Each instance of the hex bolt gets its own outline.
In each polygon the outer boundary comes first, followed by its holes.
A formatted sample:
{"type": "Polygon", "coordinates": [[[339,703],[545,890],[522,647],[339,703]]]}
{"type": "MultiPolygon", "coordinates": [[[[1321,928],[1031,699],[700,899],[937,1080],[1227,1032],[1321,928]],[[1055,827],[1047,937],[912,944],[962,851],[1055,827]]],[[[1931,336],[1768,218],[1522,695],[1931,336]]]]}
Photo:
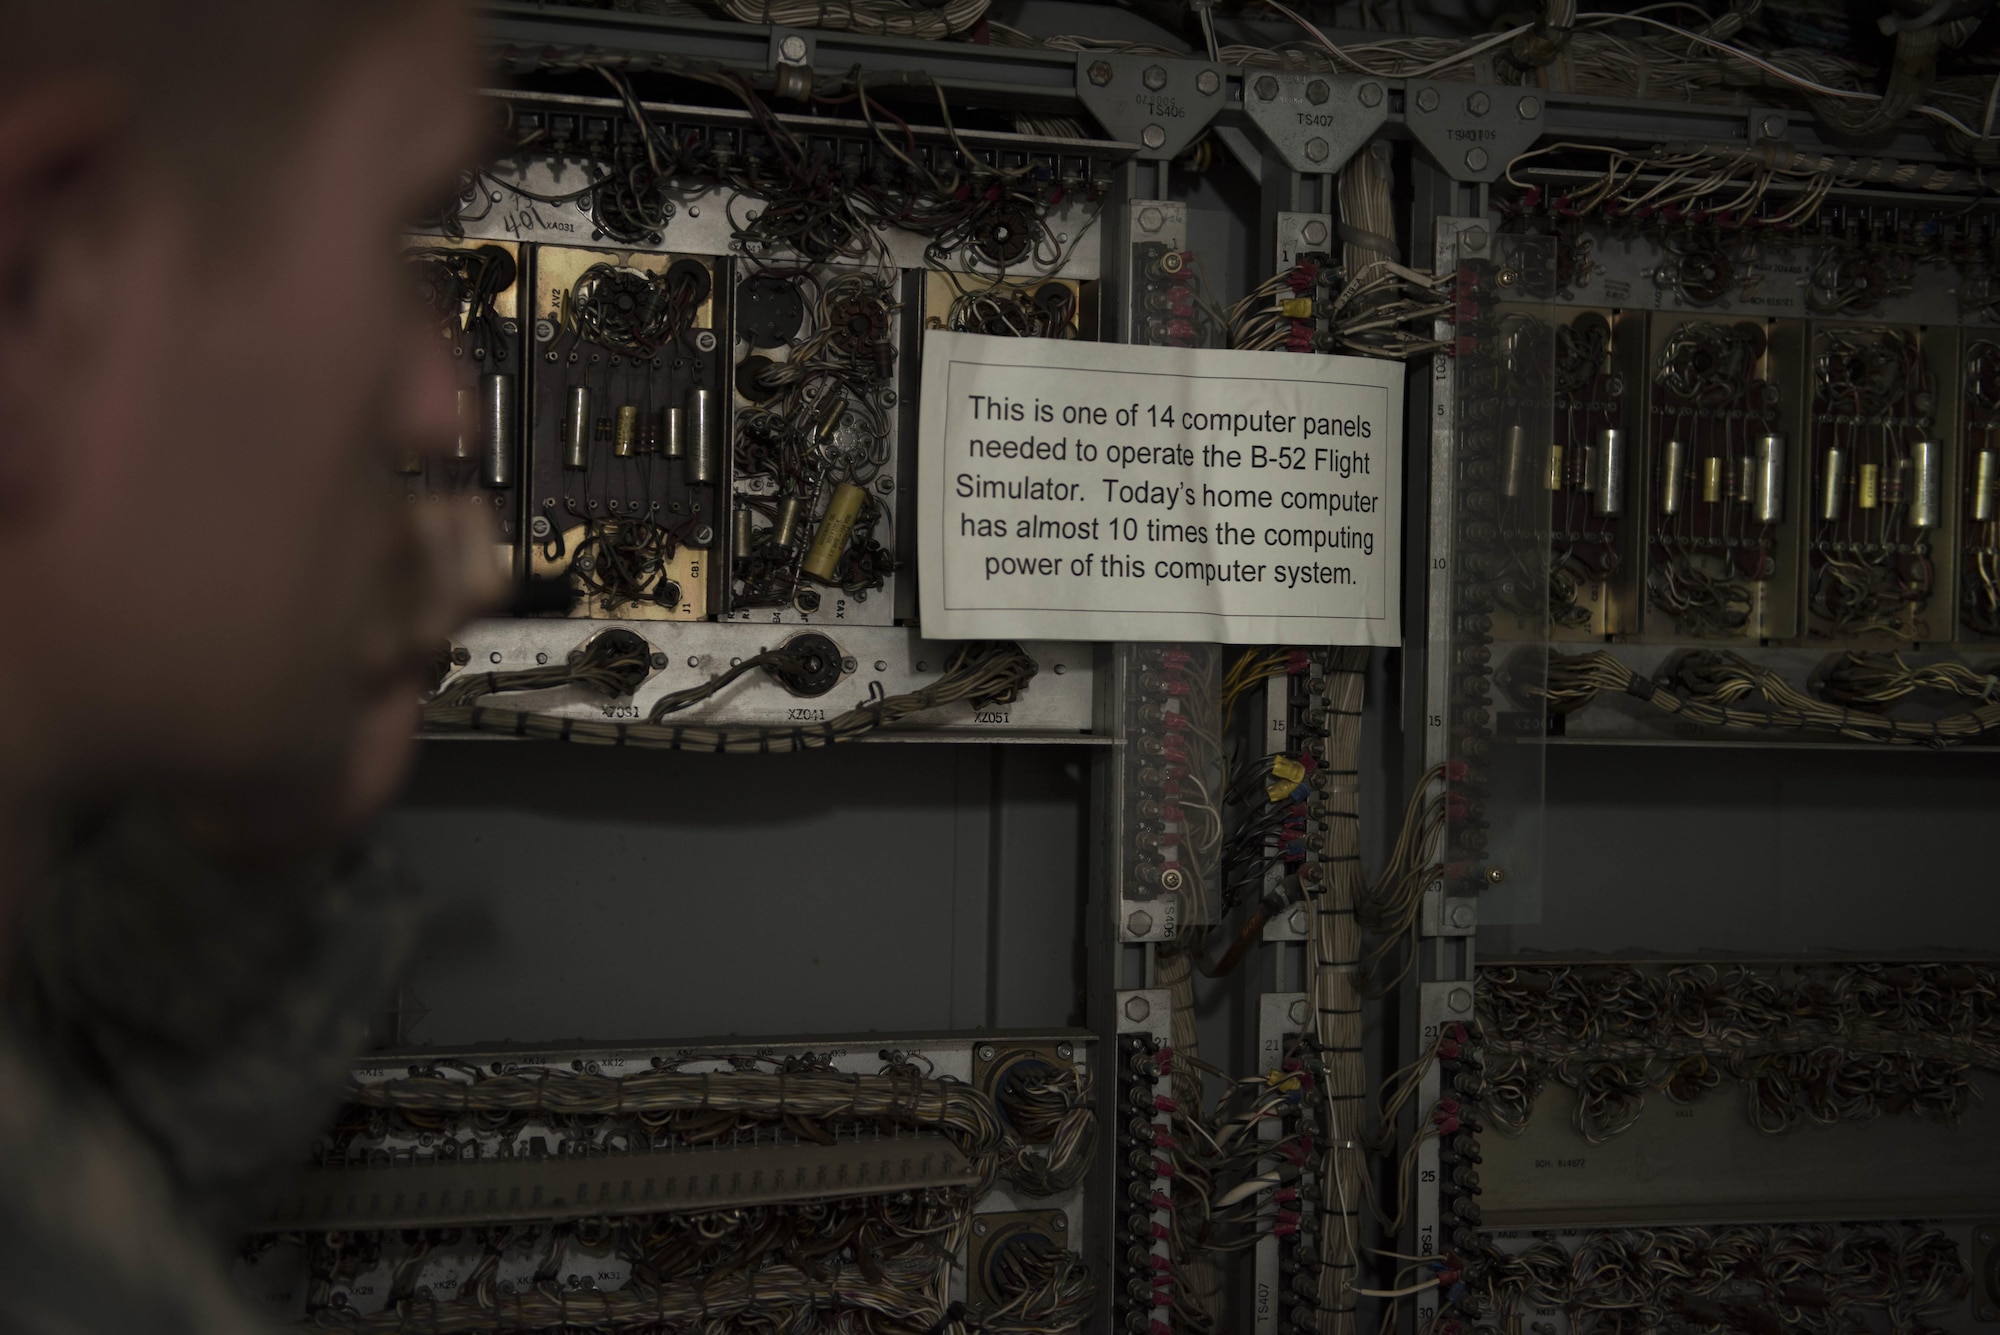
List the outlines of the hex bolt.
{"type": "Polygon", "coordinates": [[[1154,65],[1146,68],[1142,75],[1142,81],[1147,89],[1154,91],[1158,91],[1164,88],[1168,80],[1168,75],[1163,66],[1154,65]]]}
{"type": "Polygon", "coordinates": [[[1469,988],[1461,987],[1454,987],[1447,994],[1447,1004],[1452,1013],[1465,1014],[1471,1012],[1473,1005],[1473,994],[1469,988]]]}
{"type": "Polygon", "coordinates": [[[1491,109],[1491,103],[1489,95],[1483,91],[1476,91],[1467,96],[1465,107],[1468,114],[1477,117],[1484,117],[1491,109]]]}
{"type": "Polygon", "coordinates": [[[1112,81],[1113,69],[1109,62],[1100,60],[1093,63],[1088,70],[1088,77],[1093,84],[1100,87],[1108,85],[1112,81]]]}
{"type": "Polygon", "coordinates": [[[1542,111],[1542,102],[1538,97],[1531,95],[1521,97],[1517,104],[1516,110],[1518,118],[1524,121],[1534,120],[1540,116],[1542,111]]]}
{"type": "Polygon", "coordinates": [[[1380,105],[1383,99],[1383,89],[1381,85],[1370,80],[1360,85],[1357,90],[1357,98],[1363,106],[1372,108],[1380,105]]]}
{"type": "Polygon", "coordinates": [[[804,38],[798,35],[789,35],[781,40],[779,51],[780,58],[783,62],[796,64],[805,61],[807,54],[807,44],[804,38]]]}
{"type": "Polygon", "coordinates": [[[1161,126],[1154,124],[1144,128],[1141,137],[1141,142],[1146,149],[1158,150],[1163,146],[1166,140],[1166,133],[1161,126]]]}
{"type": "Polygon", "coordinates": [[[1196,90],[1204,96],[1214,95],[1221,88],[1221,77],[1215,70],[1205,69],[1199,73],[1196,79],[1196,90]]]}
{"type": "Polygon", "coordinates": [[[1306,90],[1308,101],[1315,106],[1326,104],[1330,96],[1330,86],[1324,79],[1314,79],[1307,86],[1306,90]]]}
{"type": "Polygon", "coordinates": [[[1476,920],[1476,915],[1473,906],[1467,903],[1461,902],[1452,906],[1449,915],[1450,924],[1455,928],[1466,929],[1472,928],[1476,920]]]}
{"type": "Polygon", "coordinates": [[[1141,210],[1138,217],[1138,224],[1141,230],[1147,232],[1158,232],[1164,224],[1164,216],[1161,210],[1156,207],[1148,207],[1141,210]]]}
{"type": "Polygon", "coordinates": [[[1072,1060],[1074,1053],[1072,1045],[1066,1042],[1057,1044],[1055,1051],[1057,1058],[1061,1060],[1072,1060]]]}
{"type": "Polygon", "coordinates": [[[996,1048],[990,1044],[982,1044],[977,1049],[977,1058],[982,1061],[992,1061],[996,1055],[996,1048]]]}
{"type": "Polygon", "coordinates": [[[1317,219],[1307,221],[1301,230],[1301,239],[1306,245],[1318,247],[1325,244],[1328,238],[1328,230],[1325,223],[1317,219]]]}
{"type": "Polygon", "coordinates": [[[1135,995],[1128,998],[1123,1007],[1123,1012],[1128,1021],[1136,1024],[1145,1021],[1150,1015],[1150,1003],[1144,996],[1135,995]]]}
{"type": "Polygon", "coordinates": [[[1436,111],[1440,103],[1439,92],[1434,88],[1427,87],[1420,90],[1416,97],[1416,104],[1419,110],[1426,113],[1436,111]]]}
{"type": "Polygon", "coordinates": [[[1127,935],[1131,937],[1144,937],[1152,930],[1154,923],[1152,916],[1144,910],[1135,910],[1128,918],[1126,925],[1127,935]]]}
{"type": "Polygon", "coordinates": [[[1254,90],[1260,100],[1269,101],[1274,100],[1279,92],[1279,84],[1276,78],[1270,75],[1262,75],[1255,81],[1254,90]]]}
{"type": "Polygon", "coordinates": [[[468,664],[470,660],[470,651],[462,646],[452,648],[451,659],[454,664],[461,666],[468,664]]]}
{"type": "Polygon", "coordinates": [[[1482,252],[1486,249],[1488,234],[1483,228],[1473,227],[1465,231],[1462,235],[1463,244],[1467,250],[1475,253],[1482,252]]]}
{"type": "Polygon", "coordinates": [[[1506,878],[1505,870],[1498,866],[1493,866],[1486,869],[1485,880],[1490,885],[1496,886],[1502,884],[1506,878]]]}
{"type": "Polygon", "coordinates": [[[1292,909],[1287,919],[1288,930],[1303,936],[1307,929],[1308,924],[1306,910],[1302,907],[1292,909]]]}
{"type": "Polygon", "coordinates": [[[1288,1016],[1291,1023],[1302,1026],[1307,1020],[1310,1014],[1310,1009],[1306,1000],[1300,999],[1292,1001],[1288,1008],[1288,1016]]]}
{"type": "Polygon", "coordinates": [[[1786,132],[1787,126],[1785,119],[1781,116],[1765,116],[1759,126],[1761,138],[1774,139],[1782,138],[1786,132]]]}
{"type": "Polygon", "coordinates": [[[1468,170],[1475,173],[1482,172],[1486,169],[1489,160],[1487,152],[1482,148],[1475,147],[1466,152],[1464,161],[1468,170]]]}
{"type": "Polygon", "coordinates": [[[1315,137],[1307,141],[1304,152],[1308,160],[1317,163],[1323,162],[1330,156],[1330,146],[1324,138],[1315,137]]]}

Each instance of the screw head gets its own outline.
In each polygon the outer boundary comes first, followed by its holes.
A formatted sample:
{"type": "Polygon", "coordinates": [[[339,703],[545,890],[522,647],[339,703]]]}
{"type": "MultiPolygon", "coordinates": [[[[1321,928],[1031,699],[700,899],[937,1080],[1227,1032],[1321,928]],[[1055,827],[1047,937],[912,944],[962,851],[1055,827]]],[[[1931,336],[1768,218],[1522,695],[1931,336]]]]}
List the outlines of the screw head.
{"type": "Polygon", "coordinates": [[[651,667],[656,670],[664,669],[668,662],[665,652],[655,652],[650,655],[649,662],[651,667]]]}
{"type": "Polygon", "coordinates": [[[1524,121],[1536,119],[1542,114],[1542,102],[1538,97],[1531,95],[1520,97],[1516,109],[1518,118],[1524,121]]]}
{"type": "Polygon", "coordinates": [[[552,525],[548,517],[544,515],[535,515],[530,522],[531,536],[537,539],[545,539],[549,537],[552,531],[552,525]]]}
{"type": "Polygon", "coordinates": [[[1487,152],[1483,149],[1475,147],[1466,152],[1464,161],[1467,169],[1473,172],[1481,172],[1485,170],[1489,160],[1487,152]]]}
{"type": "Polygon", "coordinates": [[[982,1044],[977,1049],[977,1057],[983,1061],[990,1061],[996,1056],[996,1048],[990,1044],[982,1044]]]}
{"type": "Polygon", "coordinates": [[[1071,1060],[1073,1056],[1073,1046],[1068,1043],[1059,1043],[1055,1049],[1056,1056],[1062,1060],[1071,1060]]]}
{"type": "Polygon", "coordinates": [[[1419,110],[1425,112],[1434,112],[1440,104],[1439,92],[1434,88],[1427,87],[1420,90],[1416,97],[1416,104],[1419,110]]]}
{"type": "Polygon", "coordinates": [[[1142,81],[1147,90],[1158,91],[1164,88],[1168,80],[1167,71],[1161,65],[1154,65],[1146,68],[1142,75],[1142,81]]]}
{"type": "Polygon", "coordinates": [[[462,646],[452,648],[451,660],[455,665],[464,666],[470,662],[470,650],[462,646]]]}
{"type": "Polygon", "coordinates": [[[1291,1023],[1299,1025],[1305,1024],[1310,1014],[1310,1007],[1305,999],[1299,999],[1291,1002],[1288,1008],[1288,1016],[1291,1023]]]}
{"type": "Polygon", "coordinates": [[[1327,102],[1330,96],[1330,85],[1324,79],[1314,79],[1308,83],[1306,90],[1308,101],[1314,105],[1322,105],[1327,102]]]}
{"type": "Polygon", "coordinates": [[[1307,911],[1302,907],[1293,909],[1288,916],[1287,925],[1289,930],[1300,935],[1304,934],[1308,925],[1307,911]]]}
{"type": "Polygon", "coordinates": [[[1471,1012],[1473,1005],[1473,994],[1469,988],[1455,987],[1448,992],[1446,1000],[1448,1008],[1455,1014],[1465,1014],[1471,1012]]]}
{"type": "Polygon", "coordinates": [[[1162,147],[1166,138],[1166,133],[1161,126],[1155,124],[1146,126],[1142,132],[1141,141],[1144,147],[1156,150],[1162,147]]]}
{"type": "Polygon", "coordinates": [[[695,335],[694,340],[697,350],[705,353],[714,351],[717,344],[716,336],[713,330],[699,330],[695,335]]]}
{"type": "Polygon", "coordinates": [[[536,655],[536,661],[537,665],[546,665],[548,661],[548,656],[546,652],[538,652],[536,655]]]}
{"type": "Polygon", "coordinates": [[[555,326],[552,321],[545,319],[540,319],[535,322],[534,331],[535,337],[538,342],[549,342],[555,337],[555,326]]]}
{"type": "Polygon", "coordinates": [[[847,656],[842,659],[842,669],[843,673],[851,674],[857,670],[858,664],[857,660],[851,656],[847,656]]]}
{"type": "Polygon", "coordinates": [[[694,531],[688,540],[691,546],[706,548],[713,542],[714,535],[713,530],[710,526],[704,525],[694,531]]]}
{"type": "Polygon", "coordinates": [[[1449,915],[1450,924],[1454,927],[1463,929],[1472,927],[1477,919],[1473,907],[1469,904],[1461,902],[1452,906],[1449,915]]]}
{"type": "Polygon", "coordinates": [[[1476,117],[1485,115],[1491,110],[1491,103],[1489,95],[1483,91],[1476,91],[1467,96],[1465,106],[1468,113],[1476,117]]]}
{"type": "Polygon", "coordinates": [[[1488,884],[1498,886],[1506,880],[1504,869],[1498,866],[1493,866],[1486,869],[1485,874],[1485,879],[1488,884]]]}
{"type": "Polygon", "coordinates": [[[1131,937],[1143,937],[1152,931],[1154,924],[1152,916],[1144,910],[1135,910],[1128,918],[1126,925],[1127,935],[1131,937]]]}
{"type": "Polygon", "coordinates": [[[1488,239],[1488,234],[1483,228],[1475,227],[1467,230],[1462,234],[1462,240],[1466,250],[1477,253],[1485,251],[1488,239]]]}
{"type": "Polygon", "coordinates": [[[1196,87],[1198,92],[1204,95],[1213,95],[1220,90],[1221,78],[1217,72],[1211,69],[1205,69],[1198,74],[1196,81],[1196,87]]]}
{"type": "Polygon", "coordinates": [[[1780,116],[1767,116],[1762,119],[1759,129],[1761,137],[1768,139],[1775,139],[1784,137],[1787,127],[1785,119],[1780,116]]]}
{"type": "Polygon", "coordinates": [[[1275,77],[1268,75],[1262,75],[1255,81],[1254,90],[1259,100],[1270,101],[1277,97],[1279,90],[1279,84],[1275,77]]]}
{"type": "Polygon", "coordinates": [[[1129,1022],[1138,1023],[1145,1021],[1150,1016],[1150,1004],[1146,997],[1135,995],[1128,998],[1123,1007],[1123,1013],[1129,1022]]]}
{"type": "Polygon", "coordinates": [[[975,1220],[973,1227],[974,1234],[978,1236],[985,1236],[989,1231],[989,1226],[986,1222],[979,1220],[975,1220]]]}
{"type": "Polygon", "coordinates": [[[1301,230],[1301,238],[1304,243],[1310,246],[1319,246],[1325,244],[1328,238],[1328,230],[1326,224],[1318,219],[1307,221],[1301,230]]]}
{"type": "Polygon", "coordinates": [[[1141,210],[1138,216],[1138,225],[1142,231],[1151,232],[1158,232],[1164,224],[1164,216],[1161,210],[1156,207],[1148,207],[1141,210]]]}
{"type": "Polygon", "coordinates": [[[1325,139],[1317,136],[1307,141],[1304,152],[1308,160],[1316,163],[1325,161],[1330,156],[1330,147],[1325,139]]]}
{"type": "Polygon", "coordinates": [[[807,45],[805,39],[798,35],[789,35],[781,40],[779,52],[781,60],[791,63],[799,63],[806,59],[807,45]]]}
{"type": "Polygon", "coordinates": [[[1113,73],[1112,67],[1108,61],[1099,60],[1093,63],[1088,70],[1088,77],[1093,84],[1100,87],[1108,85],[1111,81],[1113,73]]]}
{"type": "Polygon", "coordinates": [[[489,663],[498,664],[502,661],[502,654],[498,651],[493,651],[489,653],[489,663]]]}
{"type": "Polygon", "coordinates": [[[1357,97],[1362,105],[1371,108],[1380,105],[1383,99],[1383,89],[1381,85],[1372,81],[1361,83],[1357,90],[1357,97]]]}

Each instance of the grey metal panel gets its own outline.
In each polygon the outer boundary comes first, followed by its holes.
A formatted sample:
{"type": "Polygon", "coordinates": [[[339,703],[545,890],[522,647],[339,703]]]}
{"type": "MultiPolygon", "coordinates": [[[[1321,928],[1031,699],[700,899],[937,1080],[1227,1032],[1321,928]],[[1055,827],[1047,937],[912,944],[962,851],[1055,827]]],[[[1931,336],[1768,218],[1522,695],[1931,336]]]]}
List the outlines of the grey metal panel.
{"type": "Polygon", "coordinates": [[[1485,1224],[1492,1228],[1609,1227],[1678,1223],[1700,1224],[1897,1218],[1990,1217],[2000,1212],[2000,1158],[1989,1151],[2000,1125],[2000,1108],[1992,1102],[1996,1081],[1974,1078],[1985,1097],[1956,1128],[1905,1114],[1831,1126],[1807,1125],[1776,1137],[1757,1132],[1746,1117],[1741,1091],[1728,1083],[1695,1104],[1682,1106],[1653,1095],[1635,1126],[1601,1144],[1589,1144],[1570,1125],[1575,1094],[1566,1088],[1550,1088],[1538,1100],[1533,1118],[1519,1139],[1490,1133],[1481,1139],[1485,1224]]]}

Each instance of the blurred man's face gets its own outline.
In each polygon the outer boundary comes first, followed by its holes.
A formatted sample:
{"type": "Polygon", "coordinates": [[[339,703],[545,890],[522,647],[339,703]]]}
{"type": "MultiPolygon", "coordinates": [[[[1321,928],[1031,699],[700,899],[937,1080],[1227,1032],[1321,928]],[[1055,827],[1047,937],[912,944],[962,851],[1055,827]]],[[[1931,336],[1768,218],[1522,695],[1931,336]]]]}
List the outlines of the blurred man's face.
{"type": "Polygon", "coordinates": [[[44,291],[0,350],[8,448],[38,452],[0,512],[0,536],[29,551],[26,581],[16,572],[11,657],[31,652],[46,660],[33,700],[71,764],[92,774],[115,765],[114,782],[245,780],[277,789],[361,767],[399,770],[414,723],[417,656],[448,632],[456,607],[419,626],[417,572],[405,502],[385,484],[398,451],[448,451],[456,430],[456,398],[437,328],[421,313],[401,252],[405,224],[441,199],[477,151],[473,29],[459,4],[412,4],[364,39],[310,95],[285,148],[244,199],[219,206],[166,182],[146,185],[115,222],[52,244],[44,291]]]}

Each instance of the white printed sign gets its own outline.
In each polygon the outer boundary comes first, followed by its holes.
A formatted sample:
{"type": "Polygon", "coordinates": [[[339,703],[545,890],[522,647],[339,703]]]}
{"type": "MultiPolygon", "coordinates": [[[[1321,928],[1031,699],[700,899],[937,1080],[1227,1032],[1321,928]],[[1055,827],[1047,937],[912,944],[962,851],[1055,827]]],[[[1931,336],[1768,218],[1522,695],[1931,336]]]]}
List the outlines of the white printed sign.
{"type": "Polygon", "coordinates": [[[1400,488],[1403,366],[1378,360],[1288,353],[1174,349],[932,332],[925,339],[920,428],[919,573],[923,633],[929,637],[1391,645],[1399,643],[1400,488]]]}

